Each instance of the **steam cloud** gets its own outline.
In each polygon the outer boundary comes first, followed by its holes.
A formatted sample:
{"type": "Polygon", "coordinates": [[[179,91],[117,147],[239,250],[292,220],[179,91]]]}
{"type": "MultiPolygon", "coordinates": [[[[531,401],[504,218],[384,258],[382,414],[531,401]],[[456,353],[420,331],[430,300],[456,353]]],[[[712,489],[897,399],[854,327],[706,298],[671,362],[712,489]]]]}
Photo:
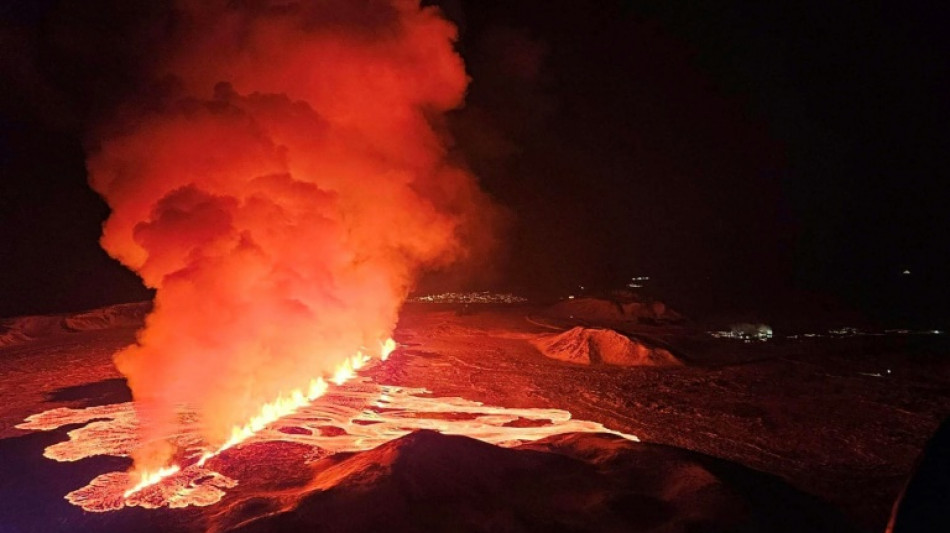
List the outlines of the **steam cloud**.
{"type": "Polygon", "coordinates": [[[452,47],[457,31],[435,8],[421,8],[415,0],[325,0],[309,2],[226,1],[184,2],[176,8],[174,37],[167,44],[156,93],[125,106],[99,133],[88,160],[91,185],[113,208],[100,241],[107,251],[156,289],[155,307],[136,343],[117,354],[115,360],[132,389],[146,445],[135,457],[137,468],[155,468],[171,460],[162,439],[175,425],[178,405],[194,406],[206,425],[208,442],[221,444],[230,431],[283,391],[305,387],[311,377],[328,374],[340,362],[365,346],[372,352],[392,333],[400,306],[421,269],[444,267],[472,252],[469,244],[488,242],[482,235],[493,208],[470,174],[450,157],[441,115],[462,103],[468,80],[461,60],[452,47]]]}

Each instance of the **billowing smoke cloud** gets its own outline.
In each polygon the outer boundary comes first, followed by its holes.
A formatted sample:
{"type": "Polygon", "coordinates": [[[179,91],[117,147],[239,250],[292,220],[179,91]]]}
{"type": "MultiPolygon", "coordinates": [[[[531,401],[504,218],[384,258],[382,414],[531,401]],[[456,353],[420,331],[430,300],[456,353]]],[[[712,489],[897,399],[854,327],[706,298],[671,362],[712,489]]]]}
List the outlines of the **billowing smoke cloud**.
{"type": "Polygon", "coordinates": [[[136,343],[115,356],[132,389],[147,446],[135,459],[139,467],[154,468],[171,459],[162,439],[175,424],[179,405],[193,406],[206,423],[209,443],[221,443],[232,426],[243,423],[261,404],[328,372],[363,346],[373,352],[392,332],[401,304],[420,270],[448,266],[490,239],[481,238],[492,207],[471,174],[450,159],[441,114],[461,105],[468,82],[461,59],[454,51],[455,28],[433,8],[422,8],[414,0],[324,0],[309,2],[228,1],[186,2],[175,10],[175,37],[167,44],[157,95],[126,106],[102,131],[88,159],[91,183],[113,209],[102,236],[102,246],[156,290],[155,307],[136,343]]]}

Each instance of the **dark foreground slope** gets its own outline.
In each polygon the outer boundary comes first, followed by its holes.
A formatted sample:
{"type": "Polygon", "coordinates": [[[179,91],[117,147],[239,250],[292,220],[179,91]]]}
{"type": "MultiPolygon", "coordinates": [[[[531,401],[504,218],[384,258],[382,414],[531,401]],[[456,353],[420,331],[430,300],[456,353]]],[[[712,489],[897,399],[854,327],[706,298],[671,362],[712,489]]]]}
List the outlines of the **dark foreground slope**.
{"type": "Polygon", "coordinates": [[[844,532],[852,530],[838,513],[825,504],[792,488],[777,478],[731,463],[673,448],[627,441],[616,436],[593,434],[566,434],[509,450],[468,438],[421,431],[362,453],[345,457],[335,456],[310,465],[314,477],[301,488],[243,502],[232,502],[231,511],[214,528],[219,531],[235,530],[244,533],[312,531],[317,532],[410,531],[703,531],[844,532]]]}

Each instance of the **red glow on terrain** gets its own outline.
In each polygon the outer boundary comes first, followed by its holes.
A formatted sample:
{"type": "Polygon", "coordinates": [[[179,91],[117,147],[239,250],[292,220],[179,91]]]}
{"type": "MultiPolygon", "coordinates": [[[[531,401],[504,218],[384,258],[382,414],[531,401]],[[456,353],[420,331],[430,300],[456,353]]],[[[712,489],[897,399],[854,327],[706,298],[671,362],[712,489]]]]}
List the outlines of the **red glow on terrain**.
{"type": "MultiPolygon", "coordinates": [[[[320,455],[366,451],[420,429],[435,430],[445,434],[469,436],[495,445],[512,446],[564,433],[613,433],[632,440],[638,438],[607,429],[599,423],[573,419],[569,412],[557,409],[494,407],[456,397],[433,397],[424,389],[378,385],[367,379],[356,377],[343,386],[330,385],[324,396],[305,404],[255,431],[239,444],[287,442],[310,446],[320,455]]],[[[179,416],[188,422],[166,438],[184,452],[185,462],[137,482],[130,472],[111,472],[98,476],[87,485],[68,494],[66,499],[88,511],[100,512],[117,510],[127,506],[140,506],[144,508],[202,506],[213,505],[241,481],[229,477],[218,470],[229,463],[225,446],[210,454],[206,450],[200,425],[193,413],[180,412],[179,416]]],[[[58,461],[74,461],[97,455],[131,456],[139,445],[137,413],[130,402],[82,409],[58,408],[31,416],[17,427],[30,430],[52,430],[67,424],[86,424],[69,432],[69,440],[49,446],[43,455],[58,461]]]]}

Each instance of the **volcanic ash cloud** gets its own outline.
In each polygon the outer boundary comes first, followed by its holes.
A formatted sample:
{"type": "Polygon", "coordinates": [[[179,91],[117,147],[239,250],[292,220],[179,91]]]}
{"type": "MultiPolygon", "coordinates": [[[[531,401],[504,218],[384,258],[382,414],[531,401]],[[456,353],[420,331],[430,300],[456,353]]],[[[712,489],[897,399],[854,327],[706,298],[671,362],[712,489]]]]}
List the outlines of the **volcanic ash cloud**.
{"type": "Polygon", "coordinates": [[[127,103],[97,134],[88,161],[91,185],[113,209],[103,231],[102,246],[156,290],[155,305],[136,343],[115,356],[132,389],[146,445],[135,456],[137,468],[150,469],[169,463],[172,451],[162,440],[175,428],[177,407],[186,404],[198,410],[210,445],[221,443],[265,403],[328,372],[359,350],[377,355],[380,341],[391,335],[400,305],[421,269],[444,267],[473,252],[468,241],[482,232],[493,209],[471,175],[450,160],[441,115],[461,104],[467,84],[463,63],[452,47],[457,31],[433,8],[420,8],[417,1],[335,1],[288,4],[209,2],[178,7],[174,32],[162,46],[167,55],[149,96],[127,103]]]}

